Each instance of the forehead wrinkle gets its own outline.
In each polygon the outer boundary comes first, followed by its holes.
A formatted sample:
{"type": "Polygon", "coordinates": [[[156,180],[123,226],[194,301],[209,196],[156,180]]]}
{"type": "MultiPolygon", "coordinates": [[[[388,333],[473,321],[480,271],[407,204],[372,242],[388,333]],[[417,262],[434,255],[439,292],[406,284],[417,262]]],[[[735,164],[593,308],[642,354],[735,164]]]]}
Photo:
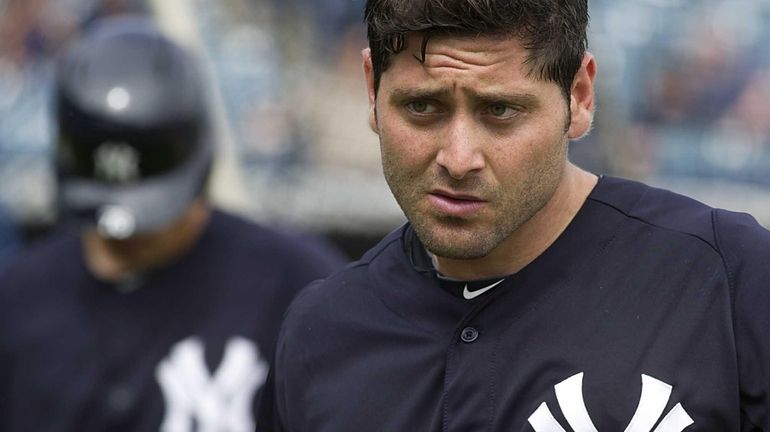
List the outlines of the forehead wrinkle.
{"type": "Polygon", "coordinates": [[[470,79],[493,84],[502,78],[506,80],[519,80],[528,76],[516,54],[500,50],[499,54],[491,53],[457,51],[454,55],[431,53],[427,53],[425,61],[421,65],[426,74],[437,79],[447,78],[455,80],[460,82],[470,79]]]}
{"type": "Polygon", "coordinates": [[[459,37],[435,36],[429,40],[426,49],[424,67],[429,68],[441,68],[445,67],[466,70],[478,67],[490,67],[510,60],[523,64],[523,51],[512,49],[508,43],[511,39],[484,37],[459,37]]]}
{"type": "Polygon", "coordinates": [[[433,52],[427,51],[423,66],[427,69],[452,69],[463,70],[484,69],[493,67],[507,61],[513,56],[503,52],[501,56],[494,53],[482,52],[467,52],[458,50],[452,53],[444,52],[433,52]]]}

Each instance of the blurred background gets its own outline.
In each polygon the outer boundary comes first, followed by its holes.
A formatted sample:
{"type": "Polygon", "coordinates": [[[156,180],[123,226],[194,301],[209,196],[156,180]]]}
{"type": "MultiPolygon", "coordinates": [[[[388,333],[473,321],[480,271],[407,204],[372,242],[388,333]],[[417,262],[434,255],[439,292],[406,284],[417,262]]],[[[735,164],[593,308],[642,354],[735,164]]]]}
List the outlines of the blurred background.
{"type": "MultiPolygon", "coordinates": [[[[99,16],[126,13],[147,13],[155,16],[169,35],[198,54],[210,79],[209,91],[220,153],[211,188],[216,204],[265,223],[303,229],[330,237],[354,257],[404,220],[380,173],[377,137],[368,129],[366,92],[360,65],[360,52],[366,45],[362,18],[363,0],[0,0],[0,261],[4,254],[44,233],[56,222],[50,154],[52,134],[49,105],[53,61],[64,46],[99,16]]],[[[594,172],[630,177],[690,195],[715,206],[749,212],[770,227],[770,0],[591,0],[590,50],[598,57],[598,109],[593,133],[572,145],[572,160],[594,172]]]]}

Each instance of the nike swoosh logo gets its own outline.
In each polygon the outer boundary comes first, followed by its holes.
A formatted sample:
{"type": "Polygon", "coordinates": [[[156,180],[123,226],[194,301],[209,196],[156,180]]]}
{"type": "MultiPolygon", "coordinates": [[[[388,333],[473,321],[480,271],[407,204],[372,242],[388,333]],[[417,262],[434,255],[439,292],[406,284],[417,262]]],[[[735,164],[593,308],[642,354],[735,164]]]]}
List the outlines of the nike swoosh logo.
{"type": "Polygon", "coordinates": [[[463,292],[463,297],[468,300],[474,299],[475,298],[494,288],[494,287],[503,282],[506,279],[504,278],[498,281],[491,284],[483,288],[476,290],[472,292],[468,290],[468,286],[466,282],[463,292]]]}

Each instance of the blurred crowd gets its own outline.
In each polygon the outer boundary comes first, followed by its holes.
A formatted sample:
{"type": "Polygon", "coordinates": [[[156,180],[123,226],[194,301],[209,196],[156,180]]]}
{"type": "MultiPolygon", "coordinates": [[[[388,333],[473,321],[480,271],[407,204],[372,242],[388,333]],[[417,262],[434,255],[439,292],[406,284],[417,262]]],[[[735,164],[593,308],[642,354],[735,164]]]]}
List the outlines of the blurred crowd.
{"type": "Polygon", "coordinates": [[[630,170],[640,176],[670,176],[715,177],[770,187],[770,105],[767,101],[770,94],[770,51],[767,46],[770,39],[770,0],[735,1],[649,1],[624,2],[623,10],[614,2],[607,2],[607,9],[594,2],[594,42],[611,45],[601,47],[617,54],[599,57],[620,59],[617,83],[611,83],[600,94],[605,100],[612,99],[612,107],[621,106],[622,118],[603,116],[603,120],[621,121],[623,140],[612,143],[627,154],[620,159],[616,169],[622,171],[630,170]]]}
{"type": "MultiPolygon", "coordinates": [[[[232,157],[226,170],[237,172],[236,182],[221,182],[217,187],[226,192],[237,191],[244,210],[257,218],[325,230],[382,231],[400,222],[400,213],[379,174],[379,151],[375,136],[366,128],[367,103],[360,65],[360,51],[366,44],[361,17],[364,0],[193,0],[180,2],[153,0],[0,0],[0,204],[6,208],[0,217],[12,224],[34,225],[52,222],[52,181],[47,159],[51,138],[48,108],[52,61],[63,46],[98,16],[129,12],[152,13],[175,29],[173,20],[185,20],[195,39],[186,41],[197,49],[209,67],[221,127],[218,137],[232,157]]],[[[770,192],[770,0],[591,0],[590,48],[597,56],[599,68],[597,117],[592,135],[572,145],[573,160],[598,173],[616,174],[654,182],[672,178],[707,179],[746,185],[746,190],[770,192]]]]}

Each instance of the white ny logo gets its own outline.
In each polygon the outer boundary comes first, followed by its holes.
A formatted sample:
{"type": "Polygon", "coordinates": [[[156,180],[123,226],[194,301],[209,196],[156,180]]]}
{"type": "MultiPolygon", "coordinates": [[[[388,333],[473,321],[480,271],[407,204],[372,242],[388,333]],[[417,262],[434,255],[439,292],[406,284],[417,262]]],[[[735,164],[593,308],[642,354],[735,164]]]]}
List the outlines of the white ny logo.
{"type": "Polygon", "coordinates": [[[135,180],[139,177],[139,164],[140,156],[137,150],[125,143],[109,142],[105,142],[98,147],[94,154],[94,176],[105,181],[123,183],[135,180]]]}
{"type": "Polygon", "coordinates": [[[252,408],[255,393],[263,385],[267,375],[268,365],[262,360],[255,344],[243,337],[235,337],[228,340],[222,361],[213,375],[209,374],[205,361],[203,343],[196,338],[188,338],[174,346],[169,356],[159,364],[156,370],[156,378],[162,390],[166,406],[166,413],[160,428],[160,432],[192,432],[194,424],[198,425],[198,432],[253,432],[255,425],[252,408]]]}
{"type": "MultiPolygon", "coordinates": [[[[662,414],[668,402],[673,387],[648,375],[642,374],[642,394],[635,413],[624,432],[681,432],[694,422],[684,409],[680,402],[668,413],[653,431],[653,427],[662,414]]],[[[571,428],[576,432],[598,432],[588,414],[582,392],[583,373],[579,373],[561,382],[554,387],[559,405],[571,428]]],[[[536,432],[565,432],[564,428],[556,421],[546,403],[544,401],[529,418],[529,422],[536,432]]]]}

